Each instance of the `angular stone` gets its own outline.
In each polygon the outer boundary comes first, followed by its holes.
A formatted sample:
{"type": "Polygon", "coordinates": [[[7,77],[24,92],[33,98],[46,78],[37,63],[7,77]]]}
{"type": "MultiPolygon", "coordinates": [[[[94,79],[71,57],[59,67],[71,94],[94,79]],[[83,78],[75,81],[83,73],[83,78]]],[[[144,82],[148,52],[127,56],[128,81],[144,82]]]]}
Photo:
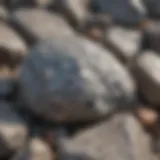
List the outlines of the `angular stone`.
{"type": "Polygon", "coordinates": [[[23,96],[27,109],[28,108],[39,115],[52,121],[70,122],[91,120],[105,115],[117,108],[126,107],[124,106],[131,107],[130,103],[133,104],[135,97],[136,88],[133,80],[127,69],[122,65],[119,62],[112,54],[112,53],[105,49],[101,46],[86,39],[78,36],[68,36],[57,36],[50,40],[39,43],[32,49],[22,68],[22,72],[20,76],[20,81],[19,83],[21,92],[20,95],[23,96]]]}
{"type": "Polygon", "coordinates": [[[42,140],[38,138],[34,138],[32,139],[14,156],[12,160],[54,160],[54,157],[52,151],[48,145],[42,140]]]}
{"type": "Polygon", "coordinates": [[[142,54],[138,57],[137,57],[136,61],[133,66],[134,73],[140,88],[140,90],[145,97],[149,102],[153,104],[158,105],[160,104],[159,93],[160,95],[160,73],[159,75],[160,69],[160,56],[154,52],[152,51],[146,51],[146,52],[142,54]]]}
{"type": "Polygon", "coordinates": [[[135,30],[133,30],[125,28],[118,26],[114,26],[116,27],[110,27],[112,28],[108,29],[105,37],[105,41],[106,45],[110,47],[110,48],[117,57],[124,62],[127,62],[131,60],[137,55],[140,50],[141,43],[142,37],[141,33],[139,31],[135,30]]]}
{"type": "Polygon", "coordinates": [[[63,35],[69,35],[73,33],[70,26],[65,21],[60,15],[57,15],[41,9],[19,9],[12,14],[12,16],[11,20],[16,29],[20,32],[27,41],[32,44],[36,42],[37,41],[47,39],[53,37],[58,34],[63,35]]]}
{"type": "Polygon", "coordinates": [[[106,13],[110,14],[115,22],[117,23],[129,25],[135,25],[142,21],[144,18],[146,13],[145,8],[142,3],[141,0],[134,1],[132,0],[97,0],[92,0],[92,4],[93,8],[94,11],[100,13],[106,13]]]}
{"type": "Polygon", "coordinates": [[[56,0],[56,2],[55,3],[59,10],[73,23],[79,27],[82,27],[84,24],[89,14],[89,4],[90,0],[56,0]]]}
{"type": "Polygon", "coordinates": [[[25,43],[21,37],[11,28],[6,24],[2,22],[0,22],[0,36],[1,34],[0,43],[0,54],[1,52],[0,59],[0,65],[5,64],[6,66],[6,64],[11,66],[15,66],[21,62],[26,55],[27,53],[27,47],[25,43]]]}
{"type": "Polygon", "coordinates": [[[0,157],[5,156],[11,152],[16,151],[24,145],[27,137],[27,128],[25,124],[22,120],[15,112],[10,104],[2,101],[0,103],[0,157]]]}
{"type": "Polygon", "coordinates": [[[85,160],[121,160],[119,159],[128,160],[140,160],[144,159],[147,160],[151,160],[153,155],[150,149],[150,140],[135,117],[129,114],[124,114],[120,115],[116,115],[107,121],[102,122],[81,132],[76,134],[71,138],[68,139],[63,137],[59,139],[60,160],[80,160],[78,159],[85,160]]]}

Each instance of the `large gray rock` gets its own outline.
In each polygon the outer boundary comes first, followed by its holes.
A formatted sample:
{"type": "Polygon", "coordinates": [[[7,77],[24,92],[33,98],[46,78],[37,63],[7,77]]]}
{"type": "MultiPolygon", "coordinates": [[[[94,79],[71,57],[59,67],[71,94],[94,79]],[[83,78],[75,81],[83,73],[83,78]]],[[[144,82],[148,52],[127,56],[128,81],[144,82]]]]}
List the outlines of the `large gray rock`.
{"type": "Polygon", "coordinates": [[[160,59],[159,55],[152,51],[146,51],[146,52],[142,54],[138,57],[137,57],[136,61],[133,66],[134,66],[133,69],[138,83],[140,88],[140,90],[148,101],[153,104],[158,105],[160,104],[159,93],[160,95],[160,73],[159,75],[160,69],[160,59]]]}
{"type": "Polygon", "coordinates": [[[48,39],[49,38],[53,37],[58,34],[67,35],[73,34],[72,30],[71,28],[63,18],[59,15],[54,14],[49,12],[42,9],[19,9],[12,13],[12,17],[11,19],[12,23],[15,27],[28,42],[32,44],[40,40],[48,39]]]}
{"type": "Polygon", "coordinates": [[[42,140],[39,138],[34,138],[32,139],[14,156],[12,160],[54,160],[54,157],[52,151],[48,145],[42,140]]]}
{"type": "Polygon", "coordinates": [[[50,40],[42,42],[34,47],[31,51],[23,66],[20,78],[20,88],[25,101],[26,106],[34,112],[44,117],[54,121],[84,121],[97,118],[97,117],[105,115],[111,111],[118,107],[124,106],[131,107],[127,104],[133,103],[135,96],[136,87],[132,78],[128,72],[110,52],[97,44],[83,38],[76,36],[58,36],[50,40]]]}
{"type": "Polygon", "coordinates": [[[2,101],[0,103],[0,157],[8,155],[11,152],[19,150],[25,143],[27,138],[27,129],[26,125],[23,121],[15,112],[10,104],[2,101]]]}
{"type": "Polygon", "coordinates": [[[115,22],[128,25],[135,25],[142,21],[144,19],[146,12],[145,8],[142,3],[141,0],[136,0],[138,1],[132,0],[92,0],[93,9],[95,12],[106,13],[110,14],[115,22]]]}
{"type": "Polygon", "coordinates": [[[83,27],[83,26],[85,22],[88,17],[89,13],[89,4],[90,0],[56,0],[55,5],[56,3],[56,6],[60,12],[64,14],[70,21],[71,22],[75,25],[79,27],[83,27]]]}
{"type": "Polygon", "coordinates": [[[78,159],[85,160],[122,160],[120,159],[127,160],[140,160],[144,159],[146,160],[150,160],[155,158],[151,151],[150,144],[150,138],[143,130],[139,123],[133,115],[127,114],[120,115],[116,115],[109,120],[96,125],[78,133],[77,133],[71,138],[59,137],[59,144],[60,160],[80,160],[78,159]]]}
{"type": "Polygon", "coordinates": [[[116,27],[111,27],[111,28],[107,30],[105,38],[105,42],[107,46],[108,46],[112,49],[116,56],[120,58],[123,62],[127,62],[131,60],[137,55],[140,50],[142,36],[140,32],[136,30],[133,30],[125,28],[118,26],[114,26],[116,27]]]}
{"type": "Polygon", "coordinates": [[[10,27],[6,24],[2,22],[0,22],[0,36],[1,34],[0,43],[0,55],[1,59],[0,60],[0,64],[2,64],[14,66],[21,62],[26,55],[27,53],[27,47],[25,43],[21,37],[10,27]]]}

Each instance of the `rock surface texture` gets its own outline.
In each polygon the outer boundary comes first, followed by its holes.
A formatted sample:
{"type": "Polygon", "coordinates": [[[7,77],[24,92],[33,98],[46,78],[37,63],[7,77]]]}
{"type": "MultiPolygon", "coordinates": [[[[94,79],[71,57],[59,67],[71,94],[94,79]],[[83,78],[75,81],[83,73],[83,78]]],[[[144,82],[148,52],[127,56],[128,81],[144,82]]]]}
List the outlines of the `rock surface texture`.
{"type": "Polygon", "coordinates": [[[106,114],[118,107],[119,108],[127,105],[134,103],[136,88],[133,80],[127,69],[126,70],[110,52],[84,38],[73,36],[59,36],[55,38],[39,44],[33,48],[24,64],[20,78],[20,87],[28,108],[41,115],[53,120],[64,121],[74,121],[78,120],[83,121],[95,118],[95,116],[101,116],[106,114]]]}

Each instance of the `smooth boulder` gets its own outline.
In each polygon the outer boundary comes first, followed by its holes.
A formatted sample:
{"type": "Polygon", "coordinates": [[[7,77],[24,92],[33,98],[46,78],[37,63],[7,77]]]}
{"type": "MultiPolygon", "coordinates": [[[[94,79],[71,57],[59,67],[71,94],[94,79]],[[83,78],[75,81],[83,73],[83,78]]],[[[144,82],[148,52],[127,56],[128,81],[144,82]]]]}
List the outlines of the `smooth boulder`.
{"type": "Polygon", "coordinates": [[[1,34],[0,43],[0,65],[8,65],[12,67],[14,67],[21,63],[24,58],[27,54],[27,50],[28,50],[27,46],[23,39],[9,26],[5,23],[4,22],[0,22],[0,36],[1,34]]]}
{"type": "Polygon", "coordinates": [[[91,120],[101,117],[109,113],[118,108],[125,107],[129,108],[134,104],[136,97],[136,87],[132,78],[128,71],[112,54],[112,53],[105,49],[101,46],[77,35],[78,36],[58,36],[52,39],[40,43],[31,49],[31,51],[22,68],[19,84],[20,88],[20,94],[24,100],[26,107],[38,115],[39,115],[52,121],[63,122],[73,122],[91,120]]]}
{"type": "Polygon", "coordinates": [[[26,39],[29,44],[33,44],[41,40],[48,39],[55,36],[56,35],[68,35],[73,34],[73,32],[71,28],[67,22],[61,16],[42,9],[39,9],[29,8],[27,9],[20,9],[13,12],[11,18],[11,22],[12,24],[19,33],[26,39]]]}
{"type": "Polygon", "coordinates": [[[106,13],[110,15],[112,15],[111,16],[115,22],[120,24],[129,25],[133,26],[139,24],[144,18],[145,20],[146,12],[145,8],[141,0],[134,1],[132,0],[92,0],[92,7],[94,12],[99,13],[106,13]]]}
{"type": "Polygon", "coordinates": [[[123,27],[117,26],[113,26],[115,27],[111,27],[107,30],[105,38],[105,44],[110,47],[110,48],[121,61],[126,63],[127,62],[131,61],[137,54],[138,56],[138,54],[140,50],[142,38],[142,34],[137,30],[129,29],[123,27]]]}
{"type": "Polygon", "coordinates": [[[78,159],[85,160],[121,160],[119,159],[128,160],[140,160],[144,159],[146,160],[150,160],[155,158],[151,150],[150,145],[150,138],[143,130],[141,126],[137,120],[133,115],[129,114],[122,114],[113,116],[110,120],[104,121],[77,133],[70,138],[64,137],[65,136],[60,136],[58,141],[60,160],[80,160],[78,159]]]}
{"type": "Polygon", "coordinates": [[[159,93],[160,95],[160,74],[159,76],[160,68],[160,57],[157,52],[156,54],[154,51],[148,51],[150,50],[146,51],[139,56],[137,58],[135,62],[132,67],[141,92],[147,101],[149,101],[151,104],[158,105],[160,104],[159,93]]]}

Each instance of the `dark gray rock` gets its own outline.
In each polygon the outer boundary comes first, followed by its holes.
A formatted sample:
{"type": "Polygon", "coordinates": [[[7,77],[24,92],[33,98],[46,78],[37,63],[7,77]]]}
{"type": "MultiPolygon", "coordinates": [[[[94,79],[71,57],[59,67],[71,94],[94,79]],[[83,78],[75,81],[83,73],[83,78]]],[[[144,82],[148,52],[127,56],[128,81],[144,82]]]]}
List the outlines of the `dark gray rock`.
{"type": "Polygon", "coordinates": [[[157,52],[160,52],[160,22],[151,22],[153,23],[149,23],[144,29],[143,36],[144,46],[142,46],[146,49],[147,48],[153,50],[157,52]]]}
{"type": "Polygon", "coordinates": [[[20,78],[20,88],[25,101],[26,107],[45,118],[54,121],[84,121],[94,119],[98,117],[103,116],[117,108],[125,107],[130,108],[130,104],[134,102],[136,88],[134,82],[127,69],[119,63],[119,62],[110,52],[99,45],[77,35],[78,36],[58,36],[53,39],[43,42],[35,46],[31,51],[23,66],[20,78]]]}
{"type": "Polygon", "coordinates": [[[110,48],[117,57],[124,62],[128,62],[130,61],[139,53],[141,45],[142,38],[142,34],[139,31],[131,29],[124,28],[119,26],[114,26],[116,27],[110,27],[110,29],[108,29],[106,33],[105,40],[106,45],[110,47],[110,48]]]}
{"type": "Polygon", "coordinates": [[[12,160],[55,160],[54,156],[53,155],[52,151],[48,145],[48,144],[44,142],[44,141],[39,138],[33,138],[27,143],[29,144],[27,144],[14,156],[12,160]]]}
{"type": "Polygon", "coordinates": [[[140,90],[143,94],[146,99],[151,103],[155,105],[159,105],[160,103],[159,95],[160,93],[160,73],[159,75],[160,69],[160,56],[156,53],[152,51],[147,51],[138,56],[134,64],[133,63],[134,68],[133,66],[134,73],[140,88],[140,90]]]}
{"type": "Polygon", "coordinates": [[[0,65],[5,64],[12,66],[16,66],[23,60],[27,53],[27,47],[25,43],[21,37],[10,27],[5,23],[1,22],[0,23],[0,36],[1,34],[0,43],[0,53],[1,51],[0,60],[0,65]]]}
{"type": "Polygon", "coordinates": [[[147,9],[147,11],[149,15],[149,16],[153,17],[158,18],[160,17],[160,1],[158,0],[143,0],[143,2],[145,5],[147,9]]]}
{"type": "Polygon", "coordinates": [[[26,125],[23,121],[16,113],[13,109],[13,106],[8,103],[1,101],[0,104],[0,157],[6,156],[7,155],[11,152],[19,150],[25,143],[27,138],[27,129],[26,125]]]}
{"type": "Polygon", "coordinates": [[[133,1],[135,0],[92,0],[92,7],[95,12],[102,13],[106,13],[110,14],[115,22],[122,24],[131,25],[135,25],[141,22],[144,18],[146,14],[145,8],[142,3],[141,0],[133,1]]]}
{"type": "Polygon", "coordinates": [[[63,136],[59,138],[59,146],[60,160],[80,160],[78,159],[85,160],[122,160],[120,159],[127,160],[143,160],[141,159],[149,160],[154,159],[154,155],[151,151],[150,144],[150,138],[143,130],[139,123],[133,115],[127,114],[120,115],[116,115],[109,120],[96,125],[85,130],[75,134],[73,137],[67,139],[63,136]]]}
{"type": "Polygon", "coordinates": [[[73,34],[72,30],[71,28],[63,18],[59,15],[54,14],[49,12],[42,9],[19,9],[12,13],[12,17],[11,19],[12,23],[15,27],[27,41],[32,44],[40,40],[48,39],[49,38],[53,37],[58,34],[62,34],[66,35],[73,34]]]}

